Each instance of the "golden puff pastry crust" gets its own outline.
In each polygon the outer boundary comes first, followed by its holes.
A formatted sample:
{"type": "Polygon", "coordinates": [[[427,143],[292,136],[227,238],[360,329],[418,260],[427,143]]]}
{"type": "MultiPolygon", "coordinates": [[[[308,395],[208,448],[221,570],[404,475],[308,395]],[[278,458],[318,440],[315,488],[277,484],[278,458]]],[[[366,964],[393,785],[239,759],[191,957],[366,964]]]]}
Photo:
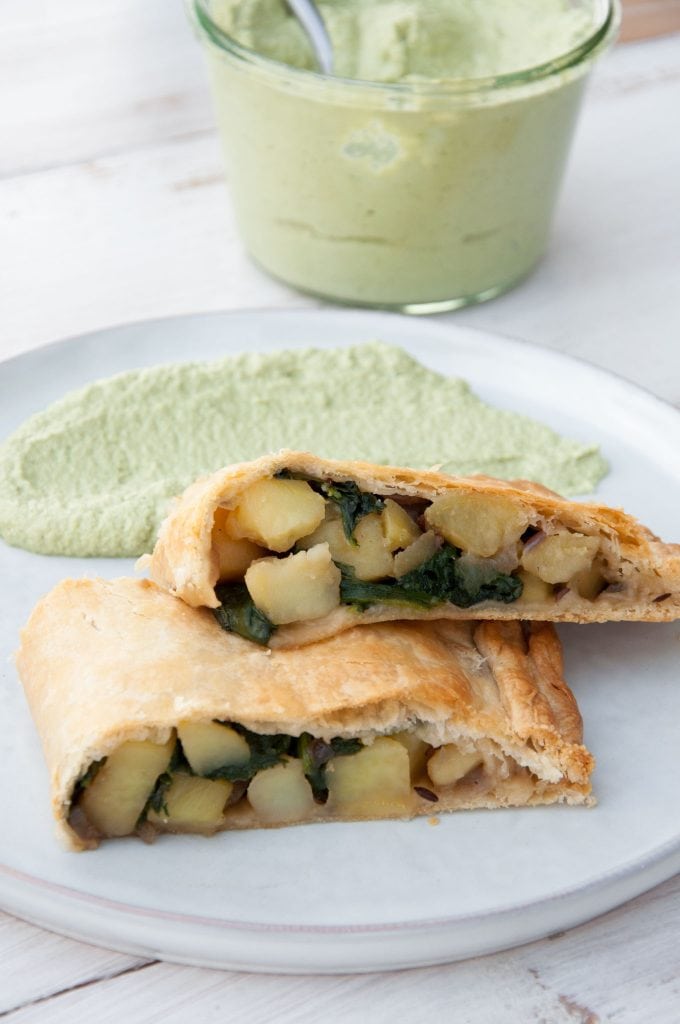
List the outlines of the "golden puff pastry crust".
{"type": "MultiPolygon", "coordinates": [[[[497,771],[481,786],[478,779],[444,790],[437,805],[416,797],[408,816],[465,808],[554,803],[590,804],[592,758],[582,743],[582,723],[574,698],[564,680],[560,643],[551,625],[440,620],[421,624],[399,622],[352,630],[304,648],[273,652],[215,628],[211,612],[190,607],[147,580],[65,580],[39,602],[21,636],[17,666],[45,754],[51,781],[53,810],[61,837],[74,850],[86,845],[69,824],[70,803],[75,784],[90,765],[130,739],[165,743],[179,722],[233,721],[259,733],[311,734],[320,738],[356,737],[368,742],[380,735],[413,728],[433,746],[462,741],[484,746],[497,771]]],[[[244,800],[245,809],[228,816],[224,828],[255,827],[244,800]]],[[[336,820],[322,807],[309,820],[336,820]]]]}
{"type": "Polygon", "coordinates": [[[541,486],[527,481],[506,482],[487,477],[452,477],[438,472],[320,459],[311,454],[285,450],[250,462],[232,465],[195,481],[177,501],[161,527],[153,554],[140,560],[140,566],[147,567],[152,579],[191,606],[217,607],[219,603],[214,589],[219,577],[211,535],[216,508],[234,509],[245,489],[258,481],[285,470],[320,480],[353,481],[364,491],[383,496],[406,497],[431,501],[450,490],[481,495],[503,495],[525,512],[530,523],[549,531],[560,528],[599,538],[601,550],[618,582],[592,600],[569,591],[548,604],[541,601],[501,604],[489,600],[464,609],[447,602],[433,608],[377,603],[360,612],[348,605],[342,605],[322,618],[280,626],[271,638],[270,647],[285,647],[310,643],[357,625],[407,618],[415,620],[454,619],[528,620],[565,622],[642,621],[668,621],[680,617],[680,545],[664,543],[629,514],[600,504],[569,501],[541,486]]]}

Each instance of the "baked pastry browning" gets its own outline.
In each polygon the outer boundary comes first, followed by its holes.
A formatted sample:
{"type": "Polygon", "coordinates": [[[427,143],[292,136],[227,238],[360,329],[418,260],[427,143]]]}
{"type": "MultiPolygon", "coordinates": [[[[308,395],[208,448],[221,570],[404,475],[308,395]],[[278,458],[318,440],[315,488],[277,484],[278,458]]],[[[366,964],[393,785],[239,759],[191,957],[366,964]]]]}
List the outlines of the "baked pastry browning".
{"type": "Polygon", "coordinates": [[[190,605],[215,608],[220,625],[275,648],[306,644],[356,625],[399,619],[429,620],[434,618],[595,622],[614,620],[668,621],[680,616],[680,545],[665,544],[629,515],[606,506],[568,501],[540,486],[524,481],[509,483],[484,477],[456,478],[433,472],[324,460],[305,453],[283,452],[221,470],[194,483],[181,497],[162,526],[153,555],[144,559],[154,580],[190,605]]]}
{"type": "Polygon", "coordinates": [[[388,623],[350,631],[302,649],[269,651],[216,628],[210,610],[190,608],[147,580],[66,580],[39,602],[22,634],[17,666],[43,746],[51,780],[53,809],[61,836],[72,849],[92,848],[104,837],[137,834],[147,839],[159,832],[210,832],[308,822],[410,817],[452,810],[555,803],[589,804],[592,758],[582,743],[581,719],[574,699],[563,678],[560,644],[551,625],[441,621],[388,623]]]}

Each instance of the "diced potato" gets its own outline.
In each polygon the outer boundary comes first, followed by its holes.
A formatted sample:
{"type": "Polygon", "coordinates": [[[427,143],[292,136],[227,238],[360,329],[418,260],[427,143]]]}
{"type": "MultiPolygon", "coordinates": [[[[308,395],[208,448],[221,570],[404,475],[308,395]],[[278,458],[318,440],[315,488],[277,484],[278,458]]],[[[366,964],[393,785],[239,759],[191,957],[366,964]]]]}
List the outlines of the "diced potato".
{"type": "Polygon", "coordinates": [[[430,749],[428,744],[414,733],[409,731],[404,731],[393,734],[391,738],[399,742],[407,749],[409,756],[411,781],[415,781],[422,775],[425,770],[427,758],[427,754],[430,749]]]}
{"type": "Polygon", "coordinates": [[[548,536],[523,552],[521,562],[523,568],[550,584],[565,583],[575,575],[590,568],[599,547],[599,538],[563,531],[548,536]]]}
{"type": "Polygon", "coordinates": [[[575,574],[569,581],[569,585],[570,589],[575,590],[580,597],[590,600],[594,600],[602,591],[607,585],[607,581],[596,561],[590,568],[575,574]]]}
{"type": "Polygon", "coordinates": [[[215,513],[212,534],[212,548],[218,564],[218,580],[223,581],[242,580],[245,572],[252,561],[265,555],[267,550],[245,538],[237,539],[231,535],[230,513],[226,509],[218,508],[215,513]]]}
{"type": "Polygon", "coordinates": [[[483,757],[477,752],[466,752],[462,750],[455,744],[446,744],[435,751],[428,761],[427,768],[428,775],[435,786],[440,787],[451,785],[460,780],[472,770],[483,763],[483,757]]]}
{"type": "Polygon", "coordinates": [[[330,810],[349,816],[374,817],[408,813],[411,803],[410,772],[410,758],[406,747],[394,738],[380,737],[357,753],[333,758],[326,769],[326,779],[329,791],[328,806],[330,810]]]}
{"type": "MultiPolygon", "coordinates": [[[[302,550],[307,550],[321,543],[328,543],[332,556],[334,557],[334,549],[336,545],[337,532],[336,527],[342,528],[338,515],[333,514],[334,505],[328,502],[324,521],[310,534],[298,539],[295,546],[297,551],[302,550]]],[[[342,534],[344,538],[344,531],[342,534]]]]}
{"type": "Polygon", "coordinates": [[[396,502],[388,498],[385,502],[385,506],[380,518],[383,533],[386,545],[389,551],[406,548],[418,538],[422,532],[418,526],[405,509],[396,502]]]}
{"type": "Polygon", "coordinates": [[[354,535],[357,545],[354,549],[352,565],[358,578],[367,581],[380,579],[393,573],[393,556],[386,543],[382,528],[380,514],[372,513],[361,518],[355,527],[354,535]]]}
{"type": "Polygon", "coordinates": [[[149,741],[132,741],[121,744],[107,759],[89,786],[83,790],[79,803],[89,822],[105,836],[122,836],[132,833],[158,778],[168,767],[175,744],[174,736],[164,744],[156,744],[149,741]]]}
{"type": "Polygon", "coordinates": [[[453,491],[437,496],[425,512],[426,523],[452,544],[464,550],[483,557],[493,556],[502,548],[518,540],[527,527],[529,521],[527,513],[509,498],[499,495],[453,491]]]}
{"type": "Polygon", "coordinates": [[[213,780],[201,778],[178,772],[174,777],[165,795],[164,808],[157,812],[151,809],[147,815],[147,821],[170,830],[194,832],[215,832],[223,822],[225,805],[232,791],[232,783],[226,780],[213,780]]]}
{"type": "Polygon", "coordinates": [[[256,606],[276,625],[319,618],[329,613],[339,605],[341,572],[333,562],[328,544],[319,544],[308,551],[304,550],[282,559],[266,558],[254,562],[246,572],[245,583],[256,606]]]}
{"type": "Polygon", "coordinates": [[[521,569],[517,574],[523,585],[523,591],[517,603],[544,603],[552,601],[553,597],[553,589],[552,585],[547,583],[531,573],[521,569]]]}
{"type": "Polygon", "coordinates": [[[247,764],[251,755],[250,748],[244,737],[231,727],[210,721],[211,722],[184,722],[179,724],[177,732],[186,757],[193,771],[198,775],[207,775],[221,767],[247,764]]]}
{"type": "Polygon", "coordinates": [[[304,774],[301,761],[295,758],[286,758],[283,763],[261,771],[251,780],[247,792],[248,801],[262,821],[269,824],[281,824],[307,819],[315,809],[315,803],[311,786],[304,774]]]}
{"type": "Polygon", "coordinates": [[[284,552],[291,548],[295,541],[315,530],[324,519],[325,511],[325,498],[313,490],[308,482],[301,480],[269,478],[257,482],[245,490],[229,521],[234,536],[246,538],[273,551],[284,552]]]}
{"type": "Polygon", "coordinates": [[[336,506],[329,502],[327,506],[326,515],[324,520],[317,529],[307,536],[300,538],[296,543],[296,549],[301,550],[307,550],[321,543],[328,543],[333,560],[340,561],[346,561],[346,554],[353,547],[345,536],[341,520],[338,514],[334,511],[336,506]]]}
{"type": "Polygon", "coordinates": [[[352,544],[345,536],[342,520],[333,518],[326,519],[312,535],[301,539],[297,546],[305,550],[319,543],[328,543],[333,561],[349,565],[353,568],[357,578],[364,580],[377,580],[393,574],[393,557],[386,544],[381,525],[380,516],[376,513],[372,513],[359,519],[354,532],[356,544],[352,544]]]}
{"type": "Polygon", "coordinates": [[[398,579],[417,568],[434,555],[437,549],[437,539],[433,531],[428,531],[420,536],[408,547],[394,556],[394,575],[398,579]]]}

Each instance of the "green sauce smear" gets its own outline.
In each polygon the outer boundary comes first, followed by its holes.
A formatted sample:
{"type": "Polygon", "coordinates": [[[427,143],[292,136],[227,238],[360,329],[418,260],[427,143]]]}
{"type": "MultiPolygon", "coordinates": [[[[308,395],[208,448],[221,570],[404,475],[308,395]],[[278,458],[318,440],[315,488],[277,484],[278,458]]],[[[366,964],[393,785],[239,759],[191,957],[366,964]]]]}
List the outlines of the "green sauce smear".
{"type": "Polygon", "coordinates": [[[0,535],[10,544],[41,553],[76,556],[133,557],[151,549],[171,498],[202,474],[285,447],[312,451],[322,457],[357,459],[422,468],[436,466],[455,474],[484,473],[505,479],[530,478],[567,495],[591,493],[608,468],[596,446],[567,440],[530,418],[490,407],[477,398],[463,380],[450,379],[425,367],[400,348],[377,342],[335,349],[305,349],[228,357],[219,361],[168,365],[124,373],[77,390],[26,421],[0,448],[0,535]]]}

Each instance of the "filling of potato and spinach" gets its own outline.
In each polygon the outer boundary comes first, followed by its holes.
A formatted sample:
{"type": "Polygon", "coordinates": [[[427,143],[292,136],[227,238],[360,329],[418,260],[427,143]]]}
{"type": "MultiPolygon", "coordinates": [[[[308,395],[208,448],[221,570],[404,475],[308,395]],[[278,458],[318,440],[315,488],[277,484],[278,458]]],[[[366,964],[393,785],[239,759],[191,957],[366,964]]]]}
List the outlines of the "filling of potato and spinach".
{"type": "Polygon", "coordinates": [[[214,832],[226,825],[230,808],[243,807],[261,824],[275,825],[314,819],[320,815],[343,817],[383,817],[411,813],[417,798],[436,803],[439,789],[456,784],[481,766],[484,758],[471,744],[468,750],[451,743],[434,749],[411,730],[378,737],[370,745],[357,738],[334,737],[329,740],[304,733],[299,736],[257,734],[234,722],[181,722],[165,744],[134,740],[122,744],[107,757],[93,762],[75,785],[71,801],[70,824],[84,839],[138,834],[150,837],[158,831],[214,832]]]}
{"type": "Polygon", "coordinates": [[[219,578],[215,593],[221,604],[214,612],[220,626],[263,645],[267,643],[278,626],[321,618],[343,604],[362,610],[380,602],[430,608],[448,602],[465,609],[485,601],[530,603],[557,600],[568,591],[592,601],[610,583],[599,550],[599,539],[561,528],[544,531],[541,524],[530,522],[528,513],[509,496],[449,490],[429,501],[413,498],[379,496],[361,491],[356,483],[310,479],[285,471],[247,487],[234,509],[217,508],[212,537],[219,578]]]}

